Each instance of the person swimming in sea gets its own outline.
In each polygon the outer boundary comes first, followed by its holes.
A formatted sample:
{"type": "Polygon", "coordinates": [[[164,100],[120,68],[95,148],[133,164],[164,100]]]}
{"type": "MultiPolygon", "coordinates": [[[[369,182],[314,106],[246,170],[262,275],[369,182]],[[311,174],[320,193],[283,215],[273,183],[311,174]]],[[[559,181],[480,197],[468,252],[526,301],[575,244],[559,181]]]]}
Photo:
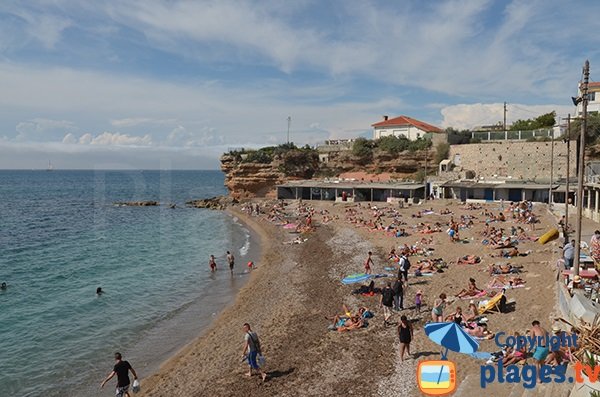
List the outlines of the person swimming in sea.
{"type": "Polygon", "coordinates": [[[2,282],[0,285],[0,290],[6,290],[7,288],[7,284],[6,282],[2,282]]]}
{"type": "Polygon", "coordinates": [[[217,270],[217,266],[216,261],[214,255],[210,255],[209,264],[209,266],[211,270],[211,272],[213,272],[217,270]]]}
{"type": "Polygon", "coordinates": [[[97,287],[96,292],[96,294],[100,296],[100,294],[101,296],[104,292],[101,287],[97,287]]]}

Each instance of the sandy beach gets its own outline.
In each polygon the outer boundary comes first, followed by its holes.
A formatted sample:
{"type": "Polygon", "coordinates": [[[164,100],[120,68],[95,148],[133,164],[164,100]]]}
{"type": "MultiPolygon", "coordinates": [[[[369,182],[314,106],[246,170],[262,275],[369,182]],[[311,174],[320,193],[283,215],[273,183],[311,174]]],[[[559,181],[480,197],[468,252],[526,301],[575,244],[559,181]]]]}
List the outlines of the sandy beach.
{"type": "MultiPolygon", "coordinates": [[[[485,288],[491,278],[486,268],[494,262],[523,266],[521,276],[525,281],[524,287],[507,290],[507,299],[516,301],[511,312],[487,314],[491,332],[524,332],[536,318],[547,329],[551,328],[556,299],[555,290],[557,242],[541,245],[533,241],[521,241],[518,246],[520,252],[529,252],[528,256],[508,258],[489,257],[499,251],[481,243],[481,232],[485,227],[484,210],[500,213],[499,203],[484,204],[482,209],[466,210],[457,202],[438,200],[397,210],[410,236],[399,238],[349,222],[347,209],[351,208],[365,219],[370,219],[373,211],[365,204],[305,203],[315,209],[314,230],[302,236],[306,241],[301,244],[287,244],[299,236],[269,220],[267,215],[251,216],[235,207],[228,210],[261,236],[263,257],[256,262],[257,267],[234,301],[200,337],[163,365],[157,374],[142,380],[142,396],[221,396],[250,395],[263,396],[420,395],[417,388],[415,370],[418,360],[439,358],[440,347],[429,341],[423,331],[423,325],[431,319],[431,302],[442,291],[451,297],[467,286],[468,278],[473,276],[480,288],[485,288]],[[387,257],[389,250],[404,244],[412,245],[424,238],[434,240],[423,246],[431,249],[429,258],[443,258],[450,266],[442,273],[421,277],[410,277],[405,294],[405,310],[392,316],[395,323],[403,313],[414,322],[414,340],[411,347],[415,357],[400,363],[396,326],[384,326],[378,297],[351,294],[358,285],[343,285],[340,281],[345,275],[362,272],[367,251],[374,251],[374,273],[396,273],[384,270],[389,264],[387,257]],[[261,339],[269,379],[263,383],[258,376],[246,378],[247,365],[242,363],[243,333],[241,325],[246,322],[250,323],[261,339]],[[359,306],[366,306],[375,313],[367,328],[345,332],[328,331],[332,316],[342,313],[342,303],[355,312],[359,306]],[[461,215],[474,216],[473,226],[460,231],[464,243],[451,242],[443,225],[441,232],[423,235],[412,227],[420,223],[446,225],[451,217],[458,219],[461,215]],[[464,255],[479,255],[482,263],[474,265],[456,265],[451,262],[464,255]],[[425,305],[420,315],[413,310],[416,289],[423,289],[425,305]],[[414,218],[416,212],[431,208],[434,213],[414,218]],[[453,214],[441,215],[441,209],[450,209],[453,214]]],[[[457,395],[480,395],[479,370],[484,361],[451,352],[449,358],[457,363],[459,386],[457,395]]],[[[544,205],[536,204],[534,210],[540,219],[533,230],[526,228],[527,235],[539,236],[555,223],[544,205]]],[[[285,210],[291,223],[306,216],[297,213],[298,203],[289,203],[285,210]]],[[[485,391],[491,395],[509,394],[512,386],[495,384],[485,391]]],[[[469,301],[457,299],[446,307],[445,314],[451,313],[458,304],[466,311],[469,301]]],[[[498,351],[493,340],[481,341],[480,351],[498,351]]],[[[510,220],[491,225],[510,229],[515,224],[510,220]]],[[[376,279],[377,288],[394,278],[376,279]]],[[[413,268],[423,256],[410,257],[413,268]]],[[[263,211],[267,212],[273,203],[263,202],[263,211]]]]}

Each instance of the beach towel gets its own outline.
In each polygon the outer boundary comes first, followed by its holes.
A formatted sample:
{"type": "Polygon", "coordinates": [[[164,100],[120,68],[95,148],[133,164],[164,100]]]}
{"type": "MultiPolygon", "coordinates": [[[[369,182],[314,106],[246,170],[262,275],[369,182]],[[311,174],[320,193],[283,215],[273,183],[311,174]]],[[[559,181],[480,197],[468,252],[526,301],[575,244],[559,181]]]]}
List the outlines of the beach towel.
{"type": "Polygon", "coordinates": [[[296,224],[288,223],[283,226],[284,229],[293,229],[297,228],[298,225],[296,224]]]}
{"type": "Polygon", "coordinates": [[[459,299],[465,300],[469,300],[475,298],[479,298],[487,296],[487,291],[483,290],[478,293],[474,295],[468,296],[464,296],[459,299]]]}
{"type": "Polygon", "coordinates": [[[472,357],[476,359],[482,360],[486,360],[486,361],[492,358],[492,354],[488,352],[475,352],[468,354],[472,357]]]}
{"type": "Polygon", "coordinates": [[[525,287],[525,285],[523,284],[517,284],[519,285],[514,286],[516,285],[510,286],[511,285],[498,286],[494,286],[488,288],[497,289],[512,289],[525,287]]]}
{"type": "Polygon", "coordinates": [[[347,276],[341,280],[343,284],[349,285],[350,284],[359,283],[368,280],[371,276],[367,274],[363,273],[359,273],[355,274],[352,274],[347,276]]]}

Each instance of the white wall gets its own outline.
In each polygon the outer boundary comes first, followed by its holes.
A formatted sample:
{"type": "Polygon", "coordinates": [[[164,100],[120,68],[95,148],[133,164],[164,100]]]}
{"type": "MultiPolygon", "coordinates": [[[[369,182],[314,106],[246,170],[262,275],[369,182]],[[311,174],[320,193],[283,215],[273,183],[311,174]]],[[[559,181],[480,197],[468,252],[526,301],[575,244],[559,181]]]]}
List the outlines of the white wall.
{"type": "Polygon", "coordinates": [[[387,136],[393,135],[398,137],[400,136],[404,136],[410,140],[415,140],[420,137],[423,138],[426,132],[416,127],[412,126],[403,126],[401,127],[374,127],[374,139],[378,139],[382,137],[387,136]]]}

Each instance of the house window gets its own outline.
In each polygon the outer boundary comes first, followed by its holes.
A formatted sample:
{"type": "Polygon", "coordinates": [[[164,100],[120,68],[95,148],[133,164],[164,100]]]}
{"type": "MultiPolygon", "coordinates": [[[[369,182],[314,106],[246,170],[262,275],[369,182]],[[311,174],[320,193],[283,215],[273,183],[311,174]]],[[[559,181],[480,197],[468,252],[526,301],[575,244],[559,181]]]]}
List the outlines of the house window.
{"type": "Polygon", "coordinates": [[[420,133],[416,133],[416,138],[419,139],[421,135],[420,133]]]}
{"type": "Polygon", "coordinates": [[[594,102],[595,100],[595,92],[588,92],[588,101],[590,102],[594,102]]]}

